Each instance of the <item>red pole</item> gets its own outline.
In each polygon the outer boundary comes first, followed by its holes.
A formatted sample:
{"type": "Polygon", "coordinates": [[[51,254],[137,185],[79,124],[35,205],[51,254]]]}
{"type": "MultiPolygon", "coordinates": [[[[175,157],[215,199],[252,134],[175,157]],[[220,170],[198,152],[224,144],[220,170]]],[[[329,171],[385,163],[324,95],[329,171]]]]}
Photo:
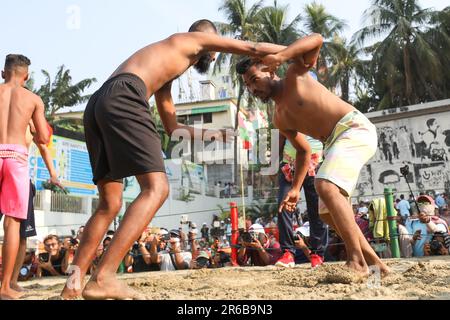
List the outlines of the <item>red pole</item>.
{"type": "Polygon", "coordinates": [[[237,250],[238,234],[238,213],[237,206],[236,202],[230,202],[230,216],[232,229],[231,242],[232,249],[231,252],[231,258],[233,265],[238,265],[237,260],[237,250]]]}

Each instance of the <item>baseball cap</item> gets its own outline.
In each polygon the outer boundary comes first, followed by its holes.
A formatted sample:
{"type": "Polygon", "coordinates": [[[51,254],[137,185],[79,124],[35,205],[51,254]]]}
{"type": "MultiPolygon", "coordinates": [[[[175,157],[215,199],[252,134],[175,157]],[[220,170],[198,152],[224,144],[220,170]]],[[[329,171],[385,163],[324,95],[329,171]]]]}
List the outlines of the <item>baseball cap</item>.
{"type": "Polygon", "coordinates": [[[295,230],[296,233],[301,233],[303,236],[308,237],[310,236],[310,229],[309,222],[305,222],[303,225],[295,230]]]}
{"type": "Polygon", "coordinates": [[[265,234],[265,231],[263,226],[259,224],[254,224],[250,226],[249,231],[250,232],[258,233],[262,233],[265,234]]]}
{"type": "Polygon", "coordinates": [[[202,258],[209,259],[209,256],[207,252],[205,251],[200,251],[199,254],[196,259],[202,258]]]}
{"type": "Polygon", "coordinates": [[[179,230],[175,229],[171,229],[169,233],[170,233],[171,237],[175,237],[180,238],[180,234],[179,230]]]}

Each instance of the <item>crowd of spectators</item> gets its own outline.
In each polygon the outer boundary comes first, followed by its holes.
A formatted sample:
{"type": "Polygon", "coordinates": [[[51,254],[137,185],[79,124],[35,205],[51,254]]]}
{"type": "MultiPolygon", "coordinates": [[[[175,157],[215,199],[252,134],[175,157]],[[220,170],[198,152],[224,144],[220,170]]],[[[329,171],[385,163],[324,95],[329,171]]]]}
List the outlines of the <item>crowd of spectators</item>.
{"type": "MultiPolygon", "coordinates": [[[[450,240],[448,225],[450,221],[450,217],[448,209],[449,201],[447,194],[443,193],[436,196],[422,194],[415,199],[411,195],[407,201],[404,195],[399,195],[394,204],[396,212],[397,230],[392,234],[388,233],[385,199],[365,200],[354,206],[355,219],[362,232],[382,259],[391,257],[390,240],[398,238],[401,257],[406,258],[449,254],[450,240]]],[[[229,218],[222,220],[215,216],[211,225],[204,223],[198,229],[195,223],[189,223],[188,230],[183,225],[177,229],[147,228],[132,246],[116,272],[129,272],[169,271],[189,269],[217,268],[233,266],[231,255],[231,222],[229,218]]],[[[254,218],[248,215],[244,229],[239,230],[236,266],[262,266],[273,265],[281,257],[282,253],[277,237],[276,216],[254,218]]],[[[43,239],[43,246],[39,252],[28,251],[18,280],[26,280],[36,277],[58,276],[65,275],[81,240],[84,228],[80,227],[76,235],[68,237],[59,237],[55,235],[49,235],[43,239]]],[[[296,249],[295,260],[297,264],[309,262],[309,225],[307,212],[298,215],[295,224],[295,243],[296,249]]],[[[346,261],[345,245],[334,230],[329,230],[329,239],[324,261],[346,261]]],[[[114,231],[109,229],[98,249],[88,273],[92,274],[114,237],[114,231]]]]}

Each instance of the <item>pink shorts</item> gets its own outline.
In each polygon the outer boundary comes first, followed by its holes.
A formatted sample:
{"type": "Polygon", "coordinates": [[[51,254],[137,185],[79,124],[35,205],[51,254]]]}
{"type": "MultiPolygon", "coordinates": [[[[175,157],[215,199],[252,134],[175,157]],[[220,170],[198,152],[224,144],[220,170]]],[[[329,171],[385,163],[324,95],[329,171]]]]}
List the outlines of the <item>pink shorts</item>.
{"type": "Polygon", "coordinates": [[[25,146],[12,144],[0,144],[0,212],[7,216],[19,219],[26,219],[27,215],[29,199],[30,182],[28,166],[28,151],[25,146]]]}

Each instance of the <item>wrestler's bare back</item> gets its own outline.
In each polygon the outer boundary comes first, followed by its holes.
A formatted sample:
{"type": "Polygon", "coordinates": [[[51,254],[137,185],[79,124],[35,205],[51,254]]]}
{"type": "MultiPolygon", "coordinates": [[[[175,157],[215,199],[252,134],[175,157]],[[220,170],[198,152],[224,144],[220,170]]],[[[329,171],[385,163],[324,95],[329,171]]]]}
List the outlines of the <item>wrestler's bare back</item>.
{"type": "Polygon", "coordinates": [[[43,105],[41,100],[37,95],[22,87],[6,83],[4,84],[0,84],[0,144],[17,144],[26,146],[29,145],[25,133],[27,132],[29,123],[35,114],[36,110],[40,108],[43,113],[43,105]]]}
{"type": "Polygon", "coordinates": [[[276,127],[283,131],[297,131],[312,137],[323,142],[330,136],[338,121],[355,108],[335,95],[317,81],[304,69],[299,71],[295,64],[291,64],[287,71],[283,86],[283,91],[281,101],[277,101],[273,121],[276,127]]]}

